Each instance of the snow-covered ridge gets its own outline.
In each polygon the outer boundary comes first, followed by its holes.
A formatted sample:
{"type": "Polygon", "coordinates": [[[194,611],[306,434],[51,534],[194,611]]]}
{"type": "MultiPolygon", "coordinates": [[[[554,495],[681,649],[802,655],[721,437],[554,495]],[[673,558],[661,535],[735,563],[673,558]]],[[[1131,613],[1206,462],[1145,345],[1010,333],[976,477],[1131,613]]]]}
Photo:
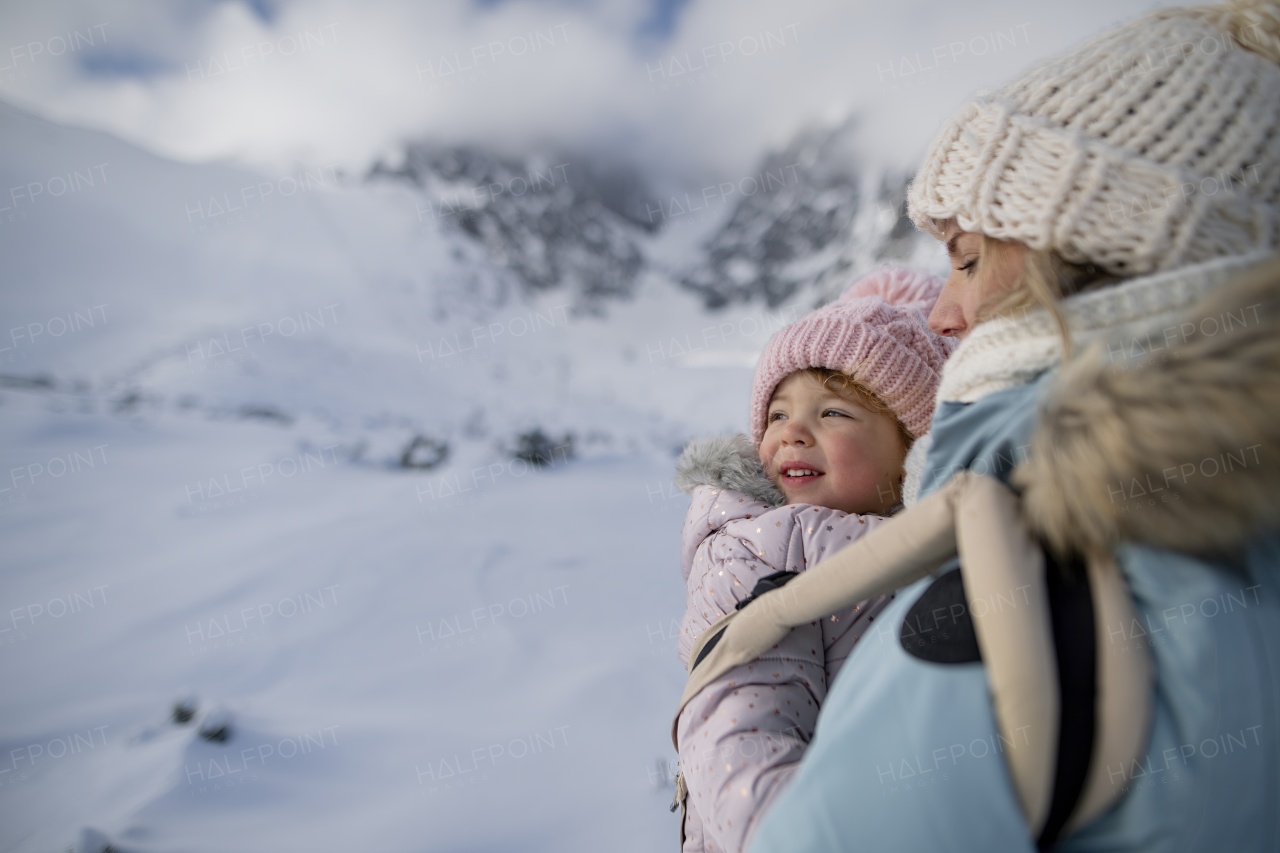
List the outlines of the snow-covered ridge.
{"type": "Polygon", "coordinates": [[[599,311],[604,300],[632,295],[645,262],[640,242],[652,228],[635,219],[627,197],[610,191],[609,176],[598,174],[585,158],[566,155],[517,161],[471,146],[439,147],[418,143],[407,147],[403,162],[394,168],[378,163],[370,170],[369,179],[398,178],[413,185],[422,194],[414,208],[421,224],[447,234],[471,237],[517,289],[532,293],[554,289],[568,293],[578,309],[599,311]]]}

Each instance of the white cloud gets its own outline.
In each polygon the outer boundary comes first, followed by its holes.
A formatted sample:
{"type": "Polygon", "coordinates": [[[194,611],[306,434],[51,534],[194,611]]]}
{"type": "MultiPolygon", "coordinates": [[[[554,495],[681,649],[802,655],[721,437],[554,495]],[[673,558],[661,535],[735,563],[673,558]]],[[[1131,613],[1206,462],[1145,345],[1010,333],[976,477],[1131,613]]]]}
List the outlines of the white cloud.
{"type": "Polygon", "coordinates": [[[191,160],[236,159],[281,168],[298,163],[338,163],[358,173],[377,155],[391,156],[405,139],[475,140],[515,150],[544,140],[627,147],[632,155],[669,170],[748,174],[764,146],[781,146],[803,125],[861,114],[865,152],[906,170],[919,157],[936,127],[973,91],[1001,84],[1019,70],[1150,6],[1146,0],[1092,0],[1071,6],[991,0],[980,6],[917,2],[887,6],[819,0],[695,0],[680,13],[676,33],[664,44],[646,46],[633,35],[650,10],[641,0],[616,0],[600,5],[512,2],[485,9],[465,0],[372,0],[358,4],[326,0],[285,4],[269,24],[238,2],[186,5],[81,1],[58,4],[8,4],[0,13],[0,30],[10,36],[0,49],[0,97],[53,119],[103,128],[168,155],[191,160]],[[160,63],[168,70],[140,75],[90,73],[83,61],[160,63]],[[53,55],[58,41],[80,33],[79,48],[53,55]]]}

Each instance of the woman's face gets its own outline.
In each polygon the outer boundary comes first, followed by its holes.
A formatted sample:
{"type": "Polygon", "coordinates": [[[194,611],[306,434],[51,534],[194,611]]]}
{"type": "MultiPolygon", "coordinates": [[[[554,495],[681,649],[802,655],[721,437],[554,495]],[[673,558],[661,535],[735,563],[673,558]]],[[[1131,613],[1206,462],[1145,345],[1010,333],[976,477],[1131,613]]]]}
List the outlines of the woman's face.
{"type": "Polygon", "coordinates": [[[942,291],[929,316],[929,326],[936,334],[964,339],[977,323],[981,307],[1012,291],[1022,277],[1027,247],[1017,242],[1006,243],[999,259],[982,256],[983,238],[979,233],[962,231],[953,220],[947,226],[943,234],[951,269],[942,291]]]}

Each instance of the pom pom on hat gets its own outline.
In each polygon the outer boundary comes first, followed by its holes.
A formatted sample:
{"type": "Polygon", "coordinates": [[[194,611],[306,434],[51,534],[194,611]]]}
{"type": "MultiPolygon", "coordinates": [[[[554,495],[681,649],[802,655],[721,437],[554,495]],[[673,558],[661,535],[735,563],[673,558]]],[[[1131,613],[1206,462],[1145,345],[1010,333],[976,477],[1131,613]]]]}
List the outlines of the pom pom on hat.
{"type": "Polygon", "coordinates": [[[957,342],[934,334],[927,326],[927,315],[942,289],[943,281],[923,273],[898,267],[884,267],[856,281],[838,300],[805,316],[777,332],[766,345],[757,365],[751,400],[750,425],[753,440],[758,447],[765,432],[768,405],[777,386],[792,373],[809,368],[826,368],[843,372],[867,387],[892,411],[914,438],[926,432],[932,415],[942,365],[957,342]]]}
{"type": "Polygon", "coordinates": [[[927,314],[939,296],[943,283],[935,277],[915,269],[889,266],[864,276],[853,284],[837,300],[837,304],[865,297],[877,297],[892,305],[921,307],[927,314]]]}

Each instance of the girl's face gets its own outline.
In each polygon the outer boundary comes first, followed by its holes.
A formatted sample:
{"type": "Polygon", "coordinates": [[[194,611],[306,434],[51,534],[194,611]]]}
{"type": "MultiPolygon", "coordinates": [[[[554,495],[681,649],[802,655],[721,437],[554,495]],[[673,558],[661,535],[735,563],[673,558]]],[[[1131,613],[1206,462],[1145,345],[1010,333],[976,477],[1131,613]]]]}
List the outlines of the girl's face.
{"type": "Polygon", "coordinates": [[[1008,242],[999,259],[982,256],[983,238],[979,233],[962,231],[953,220],[946,227],[943,237],[952,270],[928,319],[929,326],[936,334],[964,339],[979,321],[979,312],[984,304],[998,299],[1015,288],[1022,276],[1027,248],[1024,244],[1008,242]]]}
{"type": "Polygon", "coordinates": [[[874,412],[831,391],[810,373],[800,372],[788,376],[776,389],[768,408],[766,430],[759,450],[766,474],[781,490],[789,503],[807,503],[859,514],[884,514],[899,502],[906,446],[895,420],[887,413],[874,412]]]}

